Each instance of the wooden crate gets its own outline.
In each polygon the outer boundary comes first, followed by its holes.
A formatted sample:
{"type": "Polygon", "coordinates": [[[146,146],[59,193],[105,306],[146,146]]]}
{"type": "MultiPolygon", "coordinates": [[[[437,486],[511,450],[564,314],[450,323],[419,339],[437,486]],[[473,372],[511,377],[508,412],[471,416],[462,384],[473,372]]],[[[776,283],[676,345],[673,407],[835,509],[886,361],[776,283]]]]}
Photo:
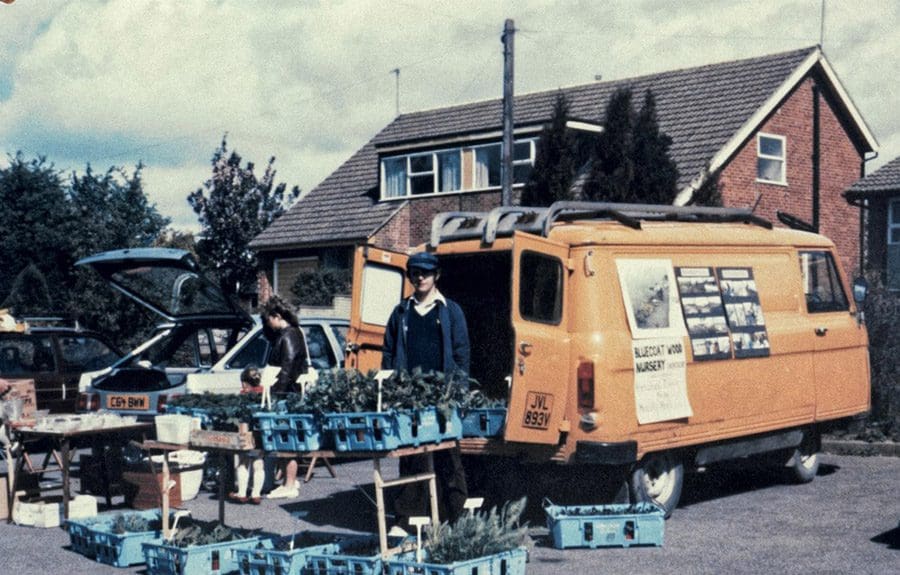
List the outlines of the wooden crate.
{"type": "MultiPolygon", "coordinates": [[[[145,509],[160,508],[161,502],[162,474],[148,471],[123,471],[122,478],[125,483],[124,487],[125,501],[128,506],[137,509],[145,509]]],[[[170,479],[175,482],[175,486],[169,491],[170,507],[180,507],[182,503],[180,472],[171,472],[170,479]]]]}
{"type": "Polygon", "coordinates": [[[191,431],[190,440],[191,447],[227,449],[239,451],[253,449],[255,446],[254,436],[244,423],[240,432],[228,432],[197,429],[191,431]]]}

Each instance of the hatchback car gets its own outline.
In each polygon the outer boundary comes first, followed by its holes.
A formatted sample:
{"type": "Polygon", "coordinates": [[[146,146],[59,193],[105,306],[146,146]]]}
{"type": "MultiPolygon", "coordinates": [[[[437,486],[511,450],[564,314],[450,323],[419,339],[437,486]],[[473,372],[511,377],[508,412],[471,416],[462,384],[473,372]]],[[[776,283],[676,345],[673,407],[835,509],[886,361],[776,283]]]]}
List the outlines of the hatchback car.
{"type": "MultiPolygon", "coordinates": [[[[79,261],[76,265],[90,265],[116,289],[161,316],[164,321],[153,336],[108,368],[83,375],[79,384],[78,411],[108,410],[148,419],[164,411],[168,398],[189,392],[210,391],[221,393],[237,393],[240,389],[240,371],[248,365],[262,366],[268,357],[268,342],[262,335],[261,323],[224,294],[218,286],[200,273],[198,263],[188,251],[164,248],[142,248],[101,253],[79,261]],[[205,379],[206,372],[215,373],[213,377],[205,379]]],[[[308,338],[312,367],[330,367],[341,362],[344,331],[335,331],[323,320],[305,320],[301,321],[308,338]]]]}
{"type": "Polygon", "coordinates": [[[79,379],[82,373],[102,369],[122,358],[121,352],[109,341],[99,333],[74,327],[48,325],[31,327],[24,332],[0,332],[0,379],[32,379],[35,383],[37,409],[47,409],[54,413],[71,413],[75,410],[79,379]]]}

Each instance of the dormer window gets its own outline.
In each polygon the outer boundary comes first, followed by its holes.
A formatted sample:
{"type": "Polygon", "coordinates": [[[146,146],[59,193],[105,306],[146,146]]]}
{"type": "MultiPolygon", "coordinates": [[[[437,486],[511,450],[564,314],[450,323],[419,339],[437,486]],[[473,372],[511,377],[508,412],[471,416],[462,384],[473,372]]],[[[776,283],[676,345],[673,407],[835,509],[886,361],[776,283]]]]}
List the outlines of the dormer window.
{"type": "MultiPolygon", "coordinates": [[[[501,187],[501,144],[489,144],[412,153],[381,158],[381,199],[389,199],[469,191],[480,191],[501,187]]],[[[535,150],[535,138],[515,142],[513,160],[514,184],[524,184],[534,164],[535,150]]]]}
{"type": "Polygon", "coordinates": [[[786,184],[786,137],[760,133],[757,138],[758,149],[757,172],[757,180],[764,183],[786,184]]]}

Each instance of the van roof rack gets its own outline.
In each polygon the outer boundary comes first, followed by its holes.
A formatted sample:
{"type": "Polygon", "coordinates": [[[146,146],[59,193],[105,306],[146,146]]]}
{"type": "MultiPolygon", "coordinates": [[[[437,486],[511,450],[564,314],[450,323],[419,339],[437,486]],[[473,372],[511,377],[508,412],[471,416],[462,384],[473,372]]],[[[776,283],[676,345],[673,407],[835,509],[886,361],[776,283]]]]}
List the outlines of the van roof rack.
{"type": "Polygon", "coordinates": [[[760,226],[771,230],[772,222],[753,214],[752,210],[741,208],[728,208],[568,201],[560,201],[546,207],[527,207],[523,206],[499,207],[487,212],[447,212],[436,214],[432,223],[430,246],[434,248],[444,241],[481,238],[484,244],[491,245],[497,237],[508,236],[517,230],[547,237],[553,224],[558,221],[569,221],[579,219],[603,219],[614,220],[633,229],[641,229],[641,221],[646,220],[697,222],[741,222],[760,226]]]}

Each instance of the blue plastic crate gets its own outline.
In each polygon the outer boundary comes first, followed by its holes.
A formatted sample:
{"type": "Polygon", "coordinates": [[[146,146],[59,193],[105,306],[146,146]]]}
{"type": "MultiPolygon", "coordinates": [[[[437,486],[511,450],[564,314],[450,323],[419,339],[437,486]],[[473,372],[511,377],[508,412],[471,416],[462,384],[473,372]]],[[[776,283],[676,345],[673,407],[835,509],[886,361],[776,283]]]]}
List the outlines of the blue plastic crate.
{"type": "Polygon", "coordinates": [[[502,435],[505,425],[507,413],[507,408],[501,407],[499,408],[475,408],[467,409],[462,415],[462,437],[494,437],[502,435]]]}
{"type": "Polygon", "coordinates": [[[435,408],[429,408],[412,412],[389,411],[385,412],[335,413],[325,415],[325,428],[332,433],[336,451],[383,451],[459,438],[462,430],[461,421],[456,413],[448,422],[442,423],[435,408]]]}
{"type": "Polygon", "coordinates": [[[148,575],[210,575],[227,573],[239,570],[234,551],[238,549],[250,549],[256,547],[262,539],[261,537],[252,537],[245,539],[181,548],[163,543],[147,542],[142,544],[148,575]]]}
{"type": "Polygon", "coordinates": [[[315,451],[326,447],[316,416],[312,414],[296,414],[264,412],[254,413],[264,450],[269,451],[315,451]]]}
{"type": "Polygon", "coordinates": [[[306,532],[296,535],[287,536],[274,540],[263,540],[257,548],[236,550],[235,554],[241,575],[300,575],[307,564],[308,556],[340,553],[341,549],[360,544],[377,545],[378,539],[374,536],[344,536],[333,533],[313,532],[306,532]],[[295,547],[292,551],[282,549],[295,537],[295,547]]]}
{"type": "MultiPolygon", "coordinates": [[[[144,563],[142,544],[146,542],[162,542],[161,524],[159,529],[137,532],[115,533],[113,528],[116,515],[112,515],[112,520],[97,526],[93,530],[93,540],[95,548],[95,558],[98,562],[119,567],[124,567],[144,563]]],[[[154,509],[145,511],[121,513],[126,516],[140,516],[150,521],[161,521],[161,511],[154,509]]]]}
{"type": "Polygon", "coordinates": [[[524,548],[518,548],[513,550],[487,556],[445,565],[424,562],[419,563],[412,559],[390,559],[385,563],[387,575],[524,575],[526,571],[527,553],[524,548]]]}
{"type": "Polygon", "coordinates": [[[547,524],[552,536],[554,547],[561,549],[577,547],[595,548],[600,547],[627,547],[639,545],[663,546],[664,535],[665,513],[659,506],[651,503],[568,506],[557,506],[545,500],[544,507],[547,518],[547,524]]]}
{"type": "MultiPolygon", "coordinates": [[[[371,553],[372,548],[378,549],[378,536],[364,536],[343,541],[339,543],[337,552],[327,553],[312,553],[306,556],[306,565],[300,570],[301,575],[380,575],[384,572],[385,564],[380,552],[371,553]]],[[[411,537],[404,538],[390,537],[387,544],[393,548],[398,547],[411,549],[395,555],[398,560],[415,560],[415,539],[411,537]]]]}
{"type": "MultiPolygon", "coordinates": [[[[72,549],[78,553],[90,558],[100,560],[98,551],[99,537],[103,534],[112,533],[112,529],[116,519],[119,515],[132,516],[140,516],[151,521],[160,519],[162,513],[157,509],[151,509],[143,511],[110,512],[86,518],[66,520],[66,528],[69,534],[72,549]]],[[[138,545],[138,553],[140,553],[140,545],[138,545]]],[[[143,562],[142,557],[138,562],[143,562]]]]}

